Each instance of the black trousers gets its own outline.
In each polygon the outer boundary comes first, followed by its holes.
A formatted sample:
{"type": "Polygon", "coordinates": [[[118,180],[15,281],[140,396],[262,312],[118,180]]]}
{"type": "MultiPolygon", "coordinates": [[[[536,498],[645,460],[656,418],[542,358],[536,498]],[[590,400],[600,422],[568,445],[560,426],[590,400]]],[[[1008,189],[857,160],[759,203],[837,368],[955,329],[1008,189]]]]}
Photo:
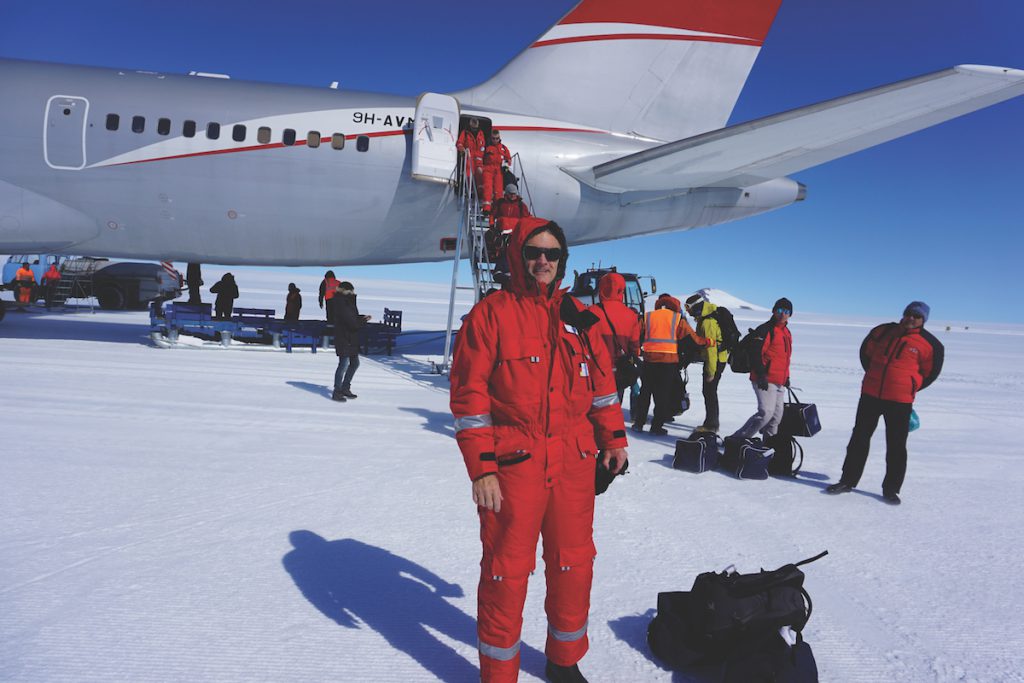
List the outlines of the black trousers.
{"type": "Polygon", "coordinates": [[[703,425],[706,429],[717,432],[720,426],[719,413],[718,386],[722,376],[726,364],[719,360],[714,377],[710,380],[703,378],[703,396],[705,405],[706,415],[703,425]]]}
{"type": "Polygon", "coordinates": [[[661,428],[665,422],[675,414],[678,405],[673,399],[679,375],[678,365],[674,363],[645,363],[641,375],[642,381],[640,397],[633,412],[633,420],[635,425],[642,425],[646,424],[652,398],[654,402],[654,413],[651,424],[651,428],[661,428]]]}
{"type": "Polygon", "coordinates": [[[842,473],[841,482],[855,487],[861,478],[869,451],[871,438],[877,426],[880,417],[884,418],[886,427],[886,472],[882,487],[883,492],[899,493],[904,481],[907,462],[907,449],[906,444],[909,432],[909,421],[913,406],[911,403],[901,403],[879,399],[862,394],[858,405],[854,428],[848,445],[842,473]]]}

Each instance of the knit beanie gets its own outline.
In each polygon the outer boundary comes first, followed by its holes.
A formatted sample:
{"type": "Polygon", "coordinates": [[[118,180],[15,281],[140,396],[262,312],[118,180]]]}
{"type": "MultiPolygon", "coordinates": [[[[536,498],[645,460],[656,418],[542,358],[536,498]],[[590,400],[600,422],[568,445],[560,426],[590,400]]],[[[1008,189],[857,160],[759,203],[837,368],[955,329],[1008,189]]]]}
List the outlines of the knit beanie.
{"type": "Polygon", "coordinates": [[[922,316],[924,322],[927,322],[930,312],[930,307],[925,302],[919,301],[913,301],[904,309],[904,315],[911,313],[918,314],[922,316]]]}

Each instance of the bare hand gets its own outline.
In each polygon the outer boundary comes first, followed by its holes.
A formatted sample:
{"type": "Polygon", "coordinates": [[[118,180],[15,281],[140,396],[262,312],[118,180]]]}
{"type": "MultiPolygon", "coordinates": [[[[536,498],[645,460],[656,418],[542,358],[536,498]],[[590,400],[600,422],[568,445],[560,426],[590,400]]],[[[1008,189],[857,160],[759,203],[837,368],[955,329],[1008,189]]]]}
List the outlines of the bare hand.
{"type": "Polygon", "coordinates": [[[472,493],[473,501],[479,506],[491,510],[496,513],[500,512],[502,497],[497,475],[487,475],[473,482],[472,487],[472,493]]]}
{"type": "Polygon", "coordinates": [[[601,463],[614,474],[618,474],[622,469],[627,459],[628,455],[626,448],[613,448],[602,451],[600,457],[601,463]]]}

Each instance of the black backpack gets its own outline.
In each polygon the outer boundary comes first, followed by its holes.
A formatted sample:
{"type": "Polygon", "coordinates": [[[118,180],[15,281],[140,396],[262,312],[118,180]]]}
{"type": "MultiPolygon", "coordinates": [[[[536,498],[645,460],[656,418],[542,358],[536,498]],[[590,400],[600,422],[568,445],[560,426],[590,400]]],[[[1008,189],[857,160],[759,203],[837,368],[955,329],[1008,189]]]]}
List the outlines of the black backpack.
{"type": "Polygon", "coordinates": [[[744,656],[751,645],[787,626],[797,633],[797,645],[803,642],[802,631],[811,615],[812,606],[809,594],[803,587],[804,574],[799,567],[824,557],[829,551],[825,551],[817,556],[770,571],[747,574],[727,571],[702,573],[696,577],[691,591],[660,593],[658,597],[658,612],[648,628],[648,642],[656,656],[674,668],[684,668],[696,665],[727,662],[744,656]]]}
{"type": "Polygon", "coordinates": [[[802,467],[804,451],[802,446],[797,442],[796,438],[786,434],[779,433],[765,439],[765,443],[773,448],[775,453],[768,465],[768,471],[770,475],[795,477],[802,467]]]}
{"type": "Polygon", "coordinates": [[[740,333],[732,314],[727,308],[719,306],[708,317],[716,320],[721,330],[722,340],[719,347],[719,350],[730,352],[734,350],[740,341],[740,333]]]}
{"type": "Polygon", "coordinates": [[[760,352],[764,342],[764,337],[758,333],[758,329],[748,328],[748,332],[739,342],[735,351],[729,355],[729,365],[733,372],[744,374],[749,373],[753,371],[752,355],[760,352]]]}

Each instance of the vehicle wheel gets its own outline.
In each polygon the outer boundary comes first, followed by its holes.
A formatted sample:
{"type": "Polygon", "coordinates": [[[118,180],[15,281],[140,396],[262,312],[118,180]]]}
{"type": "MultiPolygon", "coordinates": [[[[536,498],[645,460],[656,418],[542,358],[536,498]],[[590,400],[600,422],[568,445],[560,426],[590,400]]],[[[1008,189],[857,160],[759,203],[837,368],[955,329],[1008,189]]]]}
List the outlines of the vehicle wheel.
{"type": "Polygon", "coordinates": [[[125,304],[125,300],[123,292],[117,286],[107,285],[97,289],[96,296],[100,308],[107,310],[120,310],[124,308],[125,304]]]}

